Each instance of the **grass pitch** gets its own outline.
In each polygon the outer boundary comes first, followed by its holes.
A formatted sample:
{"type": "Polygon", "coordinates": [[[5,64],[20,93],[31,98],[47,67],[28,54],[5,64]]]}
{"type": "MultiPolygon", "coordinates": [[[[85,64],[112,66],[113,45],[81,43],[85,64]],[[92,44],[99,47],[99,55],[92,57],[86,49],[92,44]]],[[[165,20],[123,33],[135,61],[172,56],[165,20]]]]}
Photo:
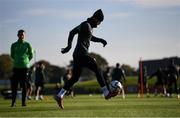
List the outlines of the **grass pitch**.
{"type": "Polygon", "coordinates": [[[65,109],[60,109],[57,105],[52,96],[45,96],[45,99],[42,101],[28,100],[27,102],[27,106],[25,107],[21,107],[21,101],[17,99],[16,107],[10,108],[11,100],[5,100],[2,98],[0,98],[0,117],[180,117],[180,99],[178,99],[174,96],[173,98],[155,97],[145,98],[147,97],[141,98],[137,98],[136,95],[128,95],[127,94],[126,99],[122,99],[120,95],[110,100],[106,100],[100,95],[78,95],[74,98],[66,97],[64,100],[65,109]]]}

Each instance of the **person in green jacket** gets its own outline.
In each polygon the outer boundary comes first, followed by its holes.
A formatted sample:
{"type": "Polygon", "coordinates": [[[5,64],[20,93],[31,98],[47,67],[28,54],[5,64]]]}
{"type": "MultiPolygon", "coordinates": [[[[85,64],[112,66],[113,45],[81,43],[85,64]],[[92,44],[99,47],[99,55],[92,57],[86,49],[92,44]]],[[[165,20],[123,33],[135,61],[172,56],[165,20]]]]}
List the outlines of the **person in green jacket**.
{"type": "Polygon", "coordinates": [[[15,105],[17,92],[18,84],[19,82],[22,89],[22,106],[26,106],[26,81],[28,72],[29,64],[30,61],[33,57],[33,50],[30,44],[31,43],[26,42],[25,39],[25,31],[23,30],[19,30],[17,36],[18,36],[18,40],[11,45],[11,57],[13,60],[14,65],[13,68],[13,75],[11,79],[12,98],[12,102],[11,107],[14,107],[15,105]]]}

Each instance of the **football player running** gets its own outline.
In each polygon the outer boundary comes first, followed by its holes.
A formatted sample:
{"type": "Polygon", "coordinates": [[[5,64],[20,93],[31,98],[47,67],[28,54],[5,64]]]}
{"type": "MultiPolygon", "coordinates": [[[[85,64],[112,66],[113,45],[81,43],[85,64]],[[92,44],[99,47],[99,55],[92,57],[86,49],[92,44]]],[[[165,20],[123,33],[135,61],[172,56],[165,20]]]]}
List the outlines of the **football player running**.
{"type": "Polygon", "coordinates": [[[72,44],[72,41],[75,35],[78,34],[78,39],[73,55],[73,73],[71,79],[69,79],[62,89],[59,92],[55,98],[60,108],[64,108],[63,102],[63,98],[66,92],[67,91],[78,81],[82,71],[82,68],[85,67],[89,69],[95,73],[97,80],[102,90],[105,97],[105,99],[111,99],[109,98],[116,96],[118,93],[116,91],[112,91],[110,92],[105,84],[104,79],[95,59],[89,56],[88,50],[90,45],[90,41],[102,43],[104,47],[105,47],[107,43],[104,39],[93,36],[92,33],[93,28],[95,28],[104,20],[104,16],[102,10],[100,9],[94,13],[92,17],[88,18],[87,21],[82,22],[82,23],[70,31],[68,39],[68,42],[67,47],[62,49],[61,51],[63,54],[68,52],[71,48],[72,44]]]}

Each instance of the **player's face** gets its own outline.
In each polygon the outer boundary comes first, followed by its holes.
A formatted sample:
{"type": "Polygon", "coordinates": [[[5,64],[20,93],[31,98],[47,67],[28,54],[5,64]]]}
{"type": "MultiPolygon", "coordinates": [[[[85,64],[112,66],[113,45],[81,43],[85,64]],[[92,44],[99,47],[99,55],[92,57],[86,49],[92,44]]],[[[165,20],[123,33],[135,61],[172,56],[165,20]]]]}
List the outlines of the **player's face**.
{"type": "Polygon", "coordinates": [[[99,21],[97,21],[97,25],[100,25],[101,22],[99,21]]]}
{"type": "Polygon", "coordinates": [[[97,26],[100,25],[101,22],[99,20],[95,19],[96,24],[97,26]]]}
{"type": "Polygon", "coordinates": [[[22,40],[25,38],[25,33],[24,32],[20,32],[19,34],[18,32],[18,37],[21,41],[22,40]]]}
{"type": "Polygon", "coordinates": [[[97,28],[98,24],[99,26],[101,22],[95,18],[93,18],[92,26],[93,28],[97,28]]]}

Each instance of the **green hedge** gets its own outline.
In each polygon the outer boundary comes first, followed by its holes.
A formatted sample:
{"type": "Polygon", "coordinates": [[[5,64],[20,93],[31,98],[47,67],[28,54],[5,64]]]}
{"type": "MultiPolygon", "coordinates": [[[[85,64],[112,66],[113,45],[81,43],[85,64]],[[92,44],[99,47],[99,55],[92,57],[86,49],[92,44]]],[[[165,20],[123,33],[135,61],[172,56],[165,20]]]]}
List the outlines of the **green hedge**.
{"type": "MultiPolygon", "coordinates": [[[[81,82],[77,82],[74,86],[74,89],[76,93],[100,93],[101,89],[95,77],[93,80],[85,81],[81,82]]],[[[131,77],[126,77],[126,81],[125,86],[126,88],[131,86],[135,88],[136,90],[137,84],[137,80],[138,80],[136,76],[129,76],[131,77]]],[[[45,94],[54,94],[56,93],[56,89],[55,88],[56,84],[45,84],[45,94]]],[[[148,80],[149,86],[152,87],[154,85],[156,78],[152,78],[151,80],[148,80]]],[[[0,90],[4,89],[5,86],[0,86],[0,90]]],[[[8,86],[5,87],[9,88],[8,86]]],[[[62,85],[61,86],[62,88],[62,85]]]]}
{"type": "MultiPolygon", "coordinates": [[[[78,82],[74,85],[74,89],[76,93],[100,93],[101,91],[101,89],[96,79],[94,79],[92,80],[80,82],[78,82]]],[[[137,82],[138,78],[135,76],[129,76],[131,77],[126,77],[126,79],[125,88],[128,89],[127,87],[131,87],[130,86],[134,88],[134,89],[138,89],[136,88],[137,86],[137,82]]],[[[55,84],[46,84],[45,86],[45,90],[47,94],[52,94],[52,89],[56,90],[55,89],[55,84]]],[[[152,88],[155,82],[156,78],[151,78],[153,79],[148,80],[149,86],[150,87],[152,88]]],[[[62,88],[62,85],[61,86],[62,88]]]]}

